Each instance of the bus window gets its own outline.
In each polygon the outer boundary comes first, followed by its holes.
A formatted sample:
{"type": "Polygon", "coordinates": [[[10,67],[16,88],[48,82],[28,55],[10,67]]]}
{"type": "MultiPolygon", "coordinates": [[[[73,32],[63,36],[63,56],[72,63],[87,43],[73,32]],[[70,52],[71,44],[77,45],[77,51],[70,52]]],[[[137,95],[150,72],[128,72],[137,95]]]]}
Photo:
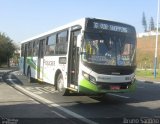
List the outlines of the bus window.
{"type": "Polygon", "coordinates": [[[56,54],[66,54],[67,52],[67,43],[68,45],[67,40],[68,36],[67,35],[67,31],[62,31],[64,32],[60,32],[58,35],[58,39],[56,40],[58,40],[56,46],[56,54]]]}
{"type": "Polygon", "coordinates": [[[56,39],[56,34],[52,34],[54,35],[49,36],[46,43],[46,55],[54,55],[55,53],[56,39]]]}
{"type": "Polygon", "coordinates": [[[31,56],[32,56],[32,42],[29,42],[28,45],[28,54],[26,55],[31,56]]]}
{"type": "Polygon", "coordinates": [[[38,41],[34,41],[33,44],[33,56],[37,56],[38,54],[38,49],[39,48],[38,44],[39,46],[38,41]]]}

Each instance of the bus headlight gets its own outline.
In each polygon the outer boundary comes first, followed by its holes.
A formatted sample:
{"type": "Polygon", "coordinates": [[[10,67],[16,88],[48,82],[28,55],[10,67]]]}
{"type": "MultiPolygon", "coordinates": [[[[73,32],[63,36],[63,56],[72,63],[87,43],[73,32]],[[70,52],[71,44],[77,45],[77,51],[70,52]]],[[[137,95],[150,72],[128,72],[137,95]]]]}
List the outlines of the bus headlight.
{"type": "Polygon", "coordinates": [[[83,71],[82,74],[84,78],[93,83],[96,84],[96,78],[90,75],[83,71]]]}
{"type": "Polygon", "coordinates": [[[96,80],[95,77],[94,77],[90,75],[89,76],[89,81],[95,84],[96,84],[96,80]]]}
{"type": "Polygon", "coordinates": [[[89,74],[87,74],[87,73],[83,71],[82,73],[83,77],[87,79],[88,81],[89,79],[89,74]]]}

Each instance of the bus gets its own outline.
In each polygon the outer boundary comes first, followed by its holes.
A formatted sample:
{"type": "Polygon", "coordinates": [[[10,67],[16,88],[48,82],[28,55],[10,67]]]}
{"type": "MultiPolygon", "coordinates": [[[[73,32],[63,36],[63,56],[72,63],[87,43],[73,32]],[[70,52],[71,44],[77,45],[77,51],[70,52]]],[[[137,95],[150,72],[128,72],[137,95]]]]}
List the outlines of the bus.
{"type": "Polygon", "coordinates": [[[94,18],[84,18],[41,34],[26,40],[22,41],[21,46],[20,69],[28,78],[29,83],[34,79],[54,85],[57,92],[63,92],[63,93],[67,90],[79,93],[90,94],[100,94],[111,93],[130,92],[136,90],[135,80],[136,58],[136,32],[134,27],[130,25],[118,22],[113,21],[94,18]]]}

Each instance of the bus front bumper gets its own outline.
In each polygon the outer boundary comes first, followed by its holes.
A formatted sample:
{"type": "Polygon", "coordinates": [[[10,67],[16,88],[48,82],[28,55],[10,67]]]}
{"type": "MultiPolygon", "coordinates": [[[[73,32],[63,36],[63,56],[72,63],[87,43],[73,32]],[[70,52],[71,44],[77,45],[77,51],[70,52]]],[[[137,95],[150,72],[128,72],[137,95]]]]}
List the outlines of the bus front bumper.
{"type": "Polygon", "coordinates": [[[100,82],[96,82],[96,84],[95,84],[91,82],[86,79],[84,79],[80,81],[79,90],[80,93],[90,94],[94,94],[109,93],[120,93],[127,92],[131,92],[135,91],[136,87],[135,79],[133,82],[117,83],[112,83],[100,82]]]}

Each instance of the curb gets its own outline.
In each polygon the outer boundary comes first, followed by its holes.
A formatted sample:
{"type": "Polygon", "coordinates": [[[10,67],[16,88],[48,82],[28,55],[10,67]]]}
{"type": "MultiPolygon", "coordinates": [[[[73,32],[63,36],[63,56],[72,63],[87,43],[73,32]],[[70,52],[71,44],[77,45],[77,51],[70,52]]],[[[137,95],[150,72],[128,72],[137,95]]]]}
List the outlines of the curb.
{"type": "Polygon", "coordinates": [[[145,80],[141,79],[135,79],[138,81],[145,83],[156,84],[160,84],[160,82],[158,81],[145,80]]]}

